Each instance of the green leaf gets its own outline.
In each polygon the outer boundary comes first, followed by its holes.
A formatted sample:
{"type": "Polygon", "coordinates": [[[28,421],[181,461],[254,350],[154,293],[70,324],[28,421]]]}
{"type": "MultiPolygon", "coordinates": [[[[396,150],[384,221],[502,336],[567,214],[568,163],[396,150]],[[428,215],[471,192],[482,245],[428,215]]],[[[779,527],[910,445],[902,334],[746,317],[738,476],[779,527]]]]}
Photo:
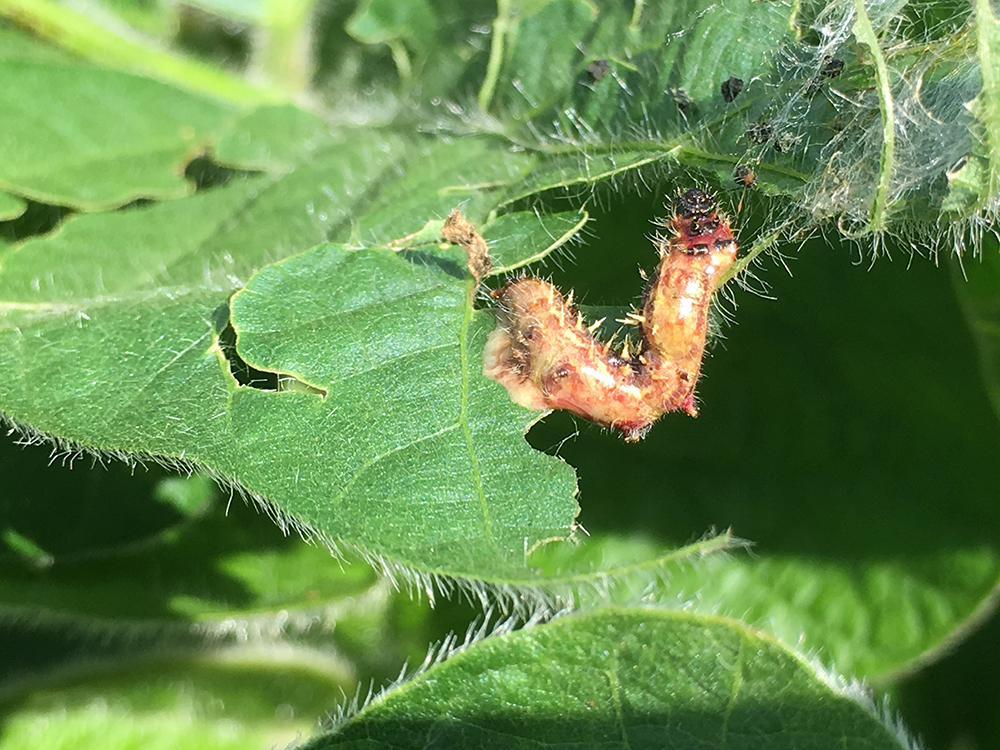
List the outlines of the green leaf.
{"type": "MultiPolygon", "coordinates": [[[[1000,191],[1000,104],[1000,64],[996,52],[1000,45],[1000,19],[989,2],[978,0],[975,4],[974,23],[977,35],[977,45],[983,89],[972,108],[985,136],[976,149],[981,155],[985,151],[989,166],[987,179],[981,192],[988,201],[1000,191]]],[[[985,205],[984,201],[978,207],[985,205]]]]}
{"type": "MultiPolygon", "coordinates": [[[[688,176],[733,188],[735,167],[751,169],[764,192],[783,199],[772,208],[783,217],[776,227],[778,236],[837,217],[841,228],[858,236],[901,230],[905,222],[930,245],[953,238],[938,231],[937,220],[985,216],[1000,187],[970,174],[975,200],[949,195],[945,189],[954,167],[976,152],[985,157],[996,150],[986,148],[992,129],[989,43],[992,18],[985,4],[972,25],[967,8],[953,8],[924,32],[926,44],[904,36],[911,29],[875,7],[863,28],[854,24],[856,12],[851,4],[803,9],[792,3],[736,2],[704,8],[700,3],[637,3],[632,10],[612,5],[588,19],[588,4],[572,0],[558,0],[523,20],[509,34],[516,40],[498,73],[495,112],[508,136],[524,148],[551,156],[565,176],[538,184],[575,184],[571,173],[590,174],[595,163],[617,160],[681,166],[688,176]],[[743,82],[741,94],[727,103],[720,85],[732,76],[743,82]],[[608,67],[598,76],[588,66],[598,61],[608,67]],[[971,110],[965,104],[975,98],[984,104],[971,110]],[[979,45],[981,61],[966,54],[979,45]]],[[[980,172],[987,177],[995,171],[985,166],[980,172]]]]}
{"type": "Polygon", "coordinates": [[[700,541],[667,550],[653,538],[641,533],[627,535],[597,532],[588,534],[584,540],[574,536],[575,544],[549,545],[538,549],[530,559],[544,574],[543,585],[546,590],[572,600],[578,608],[593,608],[608,604],[629,605],[657,597],[663,600],[677,597],[671,604],[684,602],[681,597],[693,594],[676,585],[675,578],[703,578],[719,568],[719,564],[707,565],[703,558],[724,553],[743,544],[730,533],[710,534],[700,541]]]}
{"type": "Polygon", "coordinates": [[[288,172],[314,152],[328,146],[336,140],[329,125],[317,116],[292,105],[261,106],[234,121],[228,133],[221,138],[215,149],[215,157],[224,164],[246,169],[258,169],[270,172],[288,172]]]}
{"type": "Polygon", "coordinates": [[[234,112],[230,106],[155,81],[115,71],[87,67],[68,61],[40,60],[33,56],[15,57],[0,57],[0,129],[5,135],[0,150],[0,188],[40,201],[93,210],[115,207],[139,197],[174,198],[189,194],[193,186],[182,176],[185,165],[216,138],[234,112]]]}
{"type": "MultiPolygon", "coordinates": [[[[217,227],[271,182],[259,177],[176,202],[121,214],[87,216],[68,222],[61,234],[24,244],[4,261],[4,353],[0,368],[12,375],[1,396],[7,413],[53,434],[106,450],[150,453],[195,461],[233,479],[333,540],[434,573],[494,577],[524,570],[524,556],[538,541],[567,534],[575,512],[571,469],[531,450],[521,438],[530,417],[480,374],[479,353],[493,316],[470,310],[460,248],[450,250],[453,259],[437,267],[387,249],[356,251],[329,245],[262,270],[232,302],[240,355],[258,368],[294,376],[327,392],[326,398],[296,393],[269,393],[236,385],[214,340],[213,318],[235,274],[276,245],[266,232],[248,232],[240,262],[225,259],[229,247],[239,247],[240,225],[230,225],[223,245],[216,245],[217,227]],[[111,236],[134,242],[137,231],[147,234],[134,264],[94,264],[96,250],[117,257],[111,236]],[[537,502],[528,506],[520,500],[526,480],[536,489],[537,502]],[[206,260],[220,268],[214,282],[203,273],[206,260]],[[66,251],[82,245],[93,248],[86,256],[66,251]],[[204,230],[186,218],[202,216],[204,230]]],[[[310,178],[302,169],[283,179],[295,181],[310,178]]],[[[286,235],[293,221],[272,226],[286,235]]]]}
{"type": "Polygon", "coordinates": [[[206,12],[227,20],[243,23],[259,23],[264,20],[270,5],[269,0],[192,0],[192,5],[206,12]]]}
{"type": "Polygon", "coordinates": [[[0,443],[0,458],[10,474],[0,494],[3,527],[0,545],[0,598],[6,608],[37,608],[85,622],[91,618],[107,620],[207,621],[242,616],[259,616],[297,607],[318,611],[351,596],[361,597],[377,583],[369,566],[333,559],[325,549],[285,536],[272,520],[240,503],[215,499],[214,487],[203,478],[162,477],[162,471],[133,473],[119,462],[97,471],[52,464],[49,450],[37,447],[21,449],[6,440],[0,443]],[[52,524],[52,518],[67,518],[66,524],[52,524]]]}
{"type": "MultiPolygon", "coordinates": [[[[462,202],[481,217],[503,195],[494,189],[519,179],[531,161],[484,141],[429,145],[413,152],[402,176],[391,167],[410,144],[384,135],[332,136],[288,108],[261,110],[223,140],[220,150],[234,159],[265,162],[275,168],[306,157],[288,173],[243,179],[186,198],[124,212],[82,216],[69,220],[53,235],[16,246],[5,258],[2,277],[4,331],[11,344],[3,366],[15,375],[3,397],[6,413],[56,435],[104,450],[148,453],[200,462],[305,521],[326,538],[430,572],[495,578],[505,571],[525,576],[524,556],[537,542],[568,533],[575,511],[572,473],[566,466],[531,451],[521,438],[529,418],[480,374],[479,352],[493,316],[470,310],[461,248],[401,255],[385,248],[355,253],[342,246],[323,248],[262,272],[236,297],[233,318],[240,354],[257,368],[279,373],[286,384],[294,377],[330,394],[324,401],[306,393],[265,393],[233,382],[215,339],[225,321],[225,300],[257,267],[333,234],[356,234],[399,239],[462,202]],[[311,149],[284,148],[269,135],[305,127],[319,142],[311,149]],[[345,201],[360,186],[385,175],[391,179],[376,201],[363,193],[345,201]],[[274,447],[275,429],[286,433],[279,461],[253,447],[259,439],[274,447]],[[254,337],[286,325],[279,354],[254,337]],[[521,507],[521,482],[540,488],[539,507],[521,507]],[[427,460],[427,472],[415,472],[400,461],[427,460]],[[370,517],[377,507],[386,528],[371,527],[370,517]],[[450,502],[464,505],[464,517],[444,509],[450,502]],[[412,505],[408,491],[426,499],[427,508],[412,505]],[[444,480],[454,474],[469,477],[466,485],[444,480]],[[348,309],[330,307],[341,294],[348,309]],[[60,376],[40,378],[43,368],[60,376]]],[[[503,268],[521,265],[526,257],[540,258],[570,239],[585,220],[577,214],[513,213],[486,229],[503,268]]]]}
{"type": "MultiPolygon", "coordinates": [[[[400,80],[412,81],[415,70],[421,69],[429,53],[445,40],[443,32],[448,29],[440,17],[436,5],[426,0],[363,0],[345,23],[345,32],[359,42],[370,45],[387,45],[400,80]]],[[[439,75],[448,82],[454,77],[450,71],[430,68],[428,79],[439,75]]]]}
{"type": "Polygon", "coordinates": [[[421,51],[430,43],[434,36],[436,16],[434,9],[427,0],[405,0],[405,2],[394,2],[390,0],[364,0],[347,21],[346,30],[355,38],[365,44],[389,43],[401,40],[421,51]]]}
{"type": "Polygon", "coordinates": [[[330,245],[261,270],[232,300],[232,317],[241,357],[258,369],[288,373],[325,393],[325,397],[243,390],[233,395],[228,418],[243,454],[227,472],[284,509],[326,535],[425,570],[502,577],[523,568],[525,552],[549,537],[566,534],[575,514],[572,472],[566,466],[532,451],[522,439],[530,417],[494,392],[497,386],[482,377],[479,355],[493,316],[474,313],[468,302],[467,284],[448,275],[449,270],[461,279],[461,267],[426,266],[383,250],[355,251],[330,245]],[[282,463],[249,458],[282,444],[282,463]],[[524,483],[529,476],[536,501],[528,505],[521,501],[524,483]]]}
{"type": "Polygon", "coordinates": [[[947,171],[948,191],[943,201],[943,208],[954,216],[965,217],[979,215],[996,216],[996,197],[1000,191],[1000,110],[997,103],[1000,98],[1000,63],[995,52],[1000,46],[1000,22],[989,2],[977,2],[974,7],[973,28],[975,34],[982,88],[972,101],[968,102],[967,109],[976,119],[970,124],[971,146],[947,171]]]}
{"type": "Polygon", "coordinates": [[[556,0],[545,4],[539,11],[522,19],[517,25],[513,44],[501,74],[502,85],[499,90],[500,105],[516,112],[533,111],[563,92],[567,82],[573,74],[573,62],[581,57],[578,46],[596,16],[595,7],[584,0],[556,0]]]}
{"type": "Polygon", "coordinates": [[[283,747],[312,730],[316,716],[327,710],[330,694],[352,688],[349,674],[334,671],[335,661],[305,649],[233,650],[223,659],[177,657],[151,664],[131,664],[120,672],[80,681],[73,685],[36,692],[5,713],[4,750],[27,750],[42,747],[58,750],[140,747],[216,750],[283,747]]]}
{"type": "Polygon", "coordinates": [[[473,747],[688,748],[897,748],[905,746],[858,688],[845,689],[781,645],[735,621],[653,609],[610,608],[573,616],[476,643],[376,699],[329,735],[315,740],[307,747],[423,748],[432,745],[473,747]]]}
{"type": "MultiPolygon", "coordinates": [[[[984,110],[964,106],[987,90],[961,8],[908,41],[907,22],[872,6],[867,49],[852,34],[854,10],[740,2],[721,7],[642,2],[602,8],[559,0],[502,10],[507,38],[495,26],[497,90],[488,117],[467,106],[489,54],[462,18],[455,43],[427,45],[427,70],[449,70],[448,89],[415,73],[411,91],[442,98],[441,105],[400,107],[392,123],[378,103],[394,98],[372,73],[351,95],[360,106],[315,118],[291,106],[238,111],[222,106],[193,140],[229,165],[268,171],[157,204],[69,219],[50,234],[4,249],[0,274],[0,408],[14,420],[91,449],[195,461],[267,498],[329,538],[412,570],[502,583],[539,582],[524,558],[535,544],[568,534],[576,510],[570,469],[524,448],[519,434],[534,416],[511,406],[501,388],[479,377],[479,350],[492,318],[470,306],[461,249],[438,246],[438,226],[458,206],[489,239],[503,272],[554,251],[608,195],[631,184],[644,186],[632,203],[656,203],[680,185],[730,186],[737,163],[755,168],[760,189],[721,191],[724,204],[744,205],[742,241],[755,254],[796,230],[838,217],[843,228],[939,231],[949,169],[972,150],[984,110]],[[738,99],[725,103],[718,86],[732,74],[746,83],[738,99]],[[752,142],[746,131],[766,119],[776,131],[766,143],[752,142]],[[233,369],[272,384],[271,392],[234,381],[233,369]],[[846,63],[836,79],[821,76],[827,55],[846,63]],[[600,58],[611,66],[599,80],[586,66],[600,58]],[[364,126],[327,128],[325,116],[364,126]],[[882,147],[889,131],[897,134],[891,154],[882,147]]],[[[665,419],[643,446],[622,446],[585,426],[577,443],[563,441],[578,426],[555,414],[531,438],[580,468],[584,522],[598,544],[579,555],[612,562],[607,535],[642,533],[648,541],[620,550],[629,597],[650,581],[657,599],[692,598],[798,639],[846,671],[889,676],[928,657],[981,611],[998,578],[991,494],[997,427],[975,382],[960,324],[939,288],[923,276],[860,278],[828,265],[833,251],[805,255],[792,286],[775,285],[785,317],[770,317],[759,300],[741,300],[739,323],[706,366],[701,420],[665,419]],[[669,550],[714,526],[757,541],[756,556],[677,566],[669,550]]],[[[632,276],[623,303],[640,290],[633,268],[655,262],[648,243],[622,235],[649,231],[648,219],[623,208],[614,225],[588,224],[592,237],[614,238],[601,255],[580,265],[596,279],[569,284],[598,303],[621,265],[632,276]]],[[[56,89],[104,75],[102,97],[126,102],[134,88],[162,84],[67,64],[67,57],[25,44],[0,50],[0,66],[65,70],[39,83],[56,89]]],[[[54,105],[8,113],[21,135],[35,133],[29,115],[58,123],[100,119],[99,108],[72,92],[66,118],[47,117],[54,105]]],[[[121,161],[66,175],[65,194],[111,179],[131,197],[143,194],[121,161]]],[[[4,538],[37,565],[51,551],[40,535],[20,529],[4,538]]],[[[202,617],[215,599],[177,597],[169,611],[202,617]]],[[[178,188],[185,156],[160,169],[178,188]]],[[[557,584],[587,578],[569,561],[557,584]]],[[[971,171],[961,176],[973,191],[987,182],[971,171]]],[[[138,114],[158,112],[146,99],[135,99],[138,114]]]]}
{"type": "MultiPolygon", "coordinates": [[[[304,249],[325,239],[334,228],[349,225],[351,180],[374,180],[401,155],[403,142],[375,135],[330,145],[290,174],[234,180],[227,185],[186,198],[121,212],[86,215],[69,220],[53,235],[21,244],[5,256],[0,283],[6,303],[28,306],[75,302],[83,312],[88,305],[117,302],[107,298],[130,293],[207,293],[217,306],[227,298],[225,292],[236,289],[262,264],[304,249]]],[[[13,307],[0,307],[0,312],[9,313],[13,307]]]]}
{"type": "Polygon", "coordinates": [[[16,196],[0,192],[0,221],[5,221],[18,218],[26,210],[27,204],[21,199],[16,196]]]}
{"type": "Polygon", "coordinates": [[[509,273],[532,263],[545,262],[555,251],[577,237],[590,218],[585,211],[548,214],[537,214],[530,212],[516,212],[503,215],[485,225],[482,231],[484,238],[488,241],[495,274],[509,273]],[[534,250],[531,255],[525,254],[534,250]]]}
{"type": "Polygon", "coordinates": [[[423,227],[427,220],[445,218],[452,209],[459,207],[469,219],[479,224],[505,197],[508,190],[520,183],[536,164],[535,158],[529,154],[513,153],[501,144],[485,139],[463,139],[455,141],[419,142],[411,144],[408,150],[407,168],[390,180],[353,218],[353,241],[365,243],[389,243],[423,227]]]}

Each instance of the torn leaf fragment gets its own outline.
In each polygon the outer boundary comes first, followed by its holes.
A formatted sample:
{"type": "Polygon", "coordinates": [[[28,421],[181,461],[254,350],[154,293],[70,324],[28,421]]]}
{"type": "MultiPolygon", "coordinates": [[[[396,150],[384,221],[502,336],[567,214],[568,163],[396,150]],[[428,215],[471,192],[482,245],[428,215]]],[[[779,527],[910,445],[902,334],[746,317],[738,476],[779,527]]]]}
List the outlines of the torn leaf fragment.
{"type": "Polygon", "coordinates": [[[466,252],[468,269],[477,282],[490,273],[493,268],[486,241],[462,215],[459,209],[454,209],[450,213],[442,229],[442,235],[449,243],[461,245],[466,252]]]}

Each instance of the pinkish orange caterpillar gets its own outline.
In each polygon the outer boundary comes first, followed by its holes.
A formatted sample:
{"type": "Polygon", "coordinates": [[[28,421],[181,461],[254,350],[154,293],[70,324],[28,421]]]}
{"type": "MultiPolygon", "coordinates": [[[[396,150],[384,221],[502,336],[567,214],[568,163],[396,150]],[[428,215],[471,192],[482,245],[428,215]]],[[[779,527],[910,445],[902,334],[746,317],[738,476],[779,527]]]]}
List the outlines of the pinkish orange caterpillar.
{"type": "Polygon", "coordinates": [[[533,409],[563,409],[622,433],[627,442],[637,442],[662,414],[679,409],[697,417],[694,392],[701,368],[707,333],[709,302],[721,277],[735,260],[737,247],[727,220],[718,213],[715,197],[699,189],[691,189],[676,198],[672,217],[665,223],[672,235],[655,239],[661,259],[656,275],[647,288],[641,310],[630,316],[641,326],[642,338],[637,350],[630,351],[627,344],[619,353],[595,339],[572,304],[551,284],[535,277],[517,278],[491,294],[499,302],[498,326],[489,335],[483,353],[483,374],[503,385],[515,403],[533,409]]]}

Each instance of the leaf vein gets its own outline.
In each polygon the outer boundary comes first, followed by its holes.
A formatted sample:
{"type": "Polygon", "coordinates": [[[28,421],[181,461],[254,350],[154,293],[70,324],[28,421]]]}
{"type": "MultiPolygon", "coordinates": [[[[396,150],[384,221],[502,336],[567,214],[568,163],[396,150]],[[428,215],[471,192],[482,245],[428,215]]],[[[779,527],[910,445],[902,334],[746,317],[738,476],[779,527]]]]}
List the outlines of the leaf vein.
{"type": "Polygon", "coordinates": [[[470,374],[468,360],[468,334],[473,312],[473,300],[477,283],[470,279],[467,283],[467,291],[459,337],[461,374],[461,406],[460,419],[470,461],[470,469],[474,486],[478,493],[485,524],[485,534],[491,546],[502,555],[493,535],[491,519],[481,473],[472,438],[468,415],[470,374]]]}
{"type": "Polygon", "coordinates": [[[331,504],[339,504],[358,480],[380,461],[394,454],[440,436],[459,427],[458,423],[445,426],[437,431],[407,442],[395,447],[384,453],[379,454],[365,462],[354,474],[337,495],[331,500],[331,504]]]}

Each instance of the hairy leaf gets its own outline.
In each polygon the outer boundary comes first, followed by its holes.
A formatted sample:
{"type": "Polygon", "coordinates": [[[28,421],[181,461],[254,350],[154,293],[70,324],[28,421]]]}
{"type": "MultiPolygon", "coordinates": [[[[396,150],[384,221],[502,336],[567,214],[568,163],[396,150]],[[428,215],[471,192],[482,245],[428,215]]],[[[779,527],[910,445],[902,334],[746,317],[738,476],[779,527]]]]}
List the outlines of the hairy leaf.
{"type": "Polygon", "coordinates": [[[648,609],[608,608],[485,640],[463,650],[393,690],[389,690],[333,732],[310,743],[308,748],[423,748],[435,746],[536,748],[572,746],[583,748],[840,748],[844,747],[897,748],[904,746],[891,727],[884,725],[867,699],[834,683],[774,641],[732,620],[648,609]]]}

